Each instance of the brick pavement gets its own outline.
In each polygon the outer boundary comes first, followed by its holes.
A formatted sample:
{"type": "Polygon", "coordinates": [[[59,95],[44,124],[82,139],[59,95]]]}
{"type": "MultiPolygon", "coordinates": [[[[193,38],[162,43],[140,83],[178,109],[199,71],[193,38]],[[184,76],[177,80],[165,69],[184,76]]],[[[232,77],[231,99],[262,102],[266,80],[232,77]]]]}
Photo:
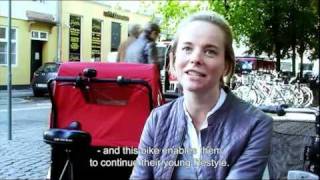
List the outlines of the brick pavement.
{"type": "Polygon", "coordinates": [[[50,160],[50,147],[42,142],[42,140],[35,140],[20,139],[11,141],[5,140],[0,140],[1,151],[0,152],[0,179],[45,179],[46,175],[48,171],[50,160]]]}
{"type": "MultiPolygon", "coordinates": [[[[48,121],[47,119],[49,112],[49,107],[39,110],[34,110],[30,112],[21,111],[13,112],[12,136],[13,140],[7,140],[7,113],[0,109],[0,179],[45,179],[47,174],[50,163],[50,146],[44,143],[42,139],[43,131],[47,129],[48,125],[48,121]]],[[[15,97],[20,97],[13,103],[23,103],[23,96],[30,95],[30,91],[19,91],[22,93],[16,92],[15,97]]],[[[0,94],[0,99],[2,100],[7,97],[3,90],[0,94]]]]}

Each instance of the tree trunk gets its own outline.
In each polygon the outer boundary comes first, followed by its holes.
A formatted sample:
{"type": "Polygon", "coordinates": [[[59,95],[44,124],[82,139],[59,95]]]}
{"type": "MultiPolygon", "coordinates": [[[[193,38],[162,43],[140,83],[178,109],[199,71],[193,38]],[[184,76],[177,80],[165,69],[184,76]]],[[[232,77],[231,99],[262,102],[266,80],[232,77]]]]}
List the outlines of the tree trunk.
{"type": "Polygon", "coordinates": [[[292,58],[292,70],[294,77],[296,74],[296,51],[295,53],[296,50],[295,45],[296,47],[295,42],[295,40],[292,46],[293,51],[292,58]]]}
{"type": "Polygon", "coordinates": [[[295,12],[295,0],[293,2],[292,10],[291,8],[292,14],[291,19],[292,23],[292,27],[291,27],[293,32],[292,33],[292,52],[293,50],[292,59],[292,71],[294,76],[296,76],[296,29],[295,12]]]}
{"type": "Polygon", "coordinates": [[[303,53],[299,54],[300,56],[300,75],[299,73],[300,78],[303,78],[303,53]]]}
{"type": "Polygon", "coordinates": [[[276,57],[276,71],[279,72],[281,68],[280,66],[281,66],[280,62],[281,58],[280,49],[281,47],[279,43],[279,38],[281,38],[277,36],[279,36],[279,27],[280,25],[278,19],[279,15],[278,10],[278,4],[276,4],[275,0],[271,1],[273,2],[272,7],[273,7],[272,11],[273,9],[272,16],[273,14],[272,23],[272,37],[274,45],[274,49],[276,57]]]}
{"type": "Polygon", "coordinates": [[[275,48],[277,49],[275,49],[276,55],[276,71],[279,72],[281,68],[280,66],[281,66],[280,60],[281,61],[280,49],[278,45],[276,44],[275,48]]]}

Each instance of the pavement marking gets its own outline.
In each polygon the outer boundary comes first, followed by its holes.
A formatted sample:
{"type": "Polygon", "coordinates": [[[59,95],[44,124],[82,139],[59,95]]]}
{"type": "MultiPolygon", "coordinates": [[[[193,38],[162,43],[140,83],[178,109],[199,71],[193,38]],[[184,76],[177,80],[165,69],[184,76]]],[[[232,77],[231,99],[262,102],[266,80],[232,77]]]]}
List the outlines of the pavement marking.
{"type": "MultiPolygon", "coordinates": [[[[21,108],[15,108],[11,110],[13,111],[25,111],[29,110],[42,109],[49,109],[52,107],[50,106],[44,106],[40,107],[35,107],[21,108]]],[[[7,109],[1,109],[0,112],[7,112],[7,109]]]]}

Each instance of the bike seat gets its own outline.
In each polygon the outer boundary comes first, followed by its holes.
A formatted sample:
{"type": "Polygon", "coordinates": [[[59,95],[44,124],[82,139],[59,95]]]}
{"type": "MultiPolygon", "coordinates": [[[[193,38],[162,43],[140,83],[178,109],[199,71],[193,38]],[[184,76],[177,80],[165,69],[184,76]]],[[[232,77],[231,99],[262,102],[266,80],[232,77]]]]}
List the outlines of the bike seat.
{"type": "Polygon", "coordinates": [[[89,145],[91,141],[91,137],[90,134],[84,131],[71,129],[52,128],[44,132],[44,135],[43,135],[45,143],[52,145],[71,146],[69,147],[84,146],[89,145]]]}

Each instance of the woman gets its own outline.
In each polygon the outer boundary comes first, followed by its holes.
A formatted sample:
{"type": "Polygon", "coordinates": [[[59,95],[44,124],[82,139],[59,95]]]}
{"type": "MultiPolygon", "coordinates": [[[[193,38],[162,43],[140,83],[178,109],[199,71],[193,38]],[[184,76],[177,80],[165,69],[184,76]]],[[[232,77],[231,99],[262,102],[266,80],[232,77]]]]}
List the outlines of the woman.
{"type": "Polygon", "coordinates": [[[165,179],[261,179],[264,170],[268,159],[272,129],[272,119],[254,107],[233,95],[224,85],[223,77],[232,75],[235,64],[235,60],[232,45],[232,35],[229,25],[220,15],[211,12],[202,12],[193,15],[182,22],[178,29],[173,48],[175,55],[174,67],[176,75],[183,88],[183,96],[154,110],[150,115],[144,128],[139,146],[139,152],[136,163],[131,176],[132,179],[148,179],[152,178],[165,179]]]}

